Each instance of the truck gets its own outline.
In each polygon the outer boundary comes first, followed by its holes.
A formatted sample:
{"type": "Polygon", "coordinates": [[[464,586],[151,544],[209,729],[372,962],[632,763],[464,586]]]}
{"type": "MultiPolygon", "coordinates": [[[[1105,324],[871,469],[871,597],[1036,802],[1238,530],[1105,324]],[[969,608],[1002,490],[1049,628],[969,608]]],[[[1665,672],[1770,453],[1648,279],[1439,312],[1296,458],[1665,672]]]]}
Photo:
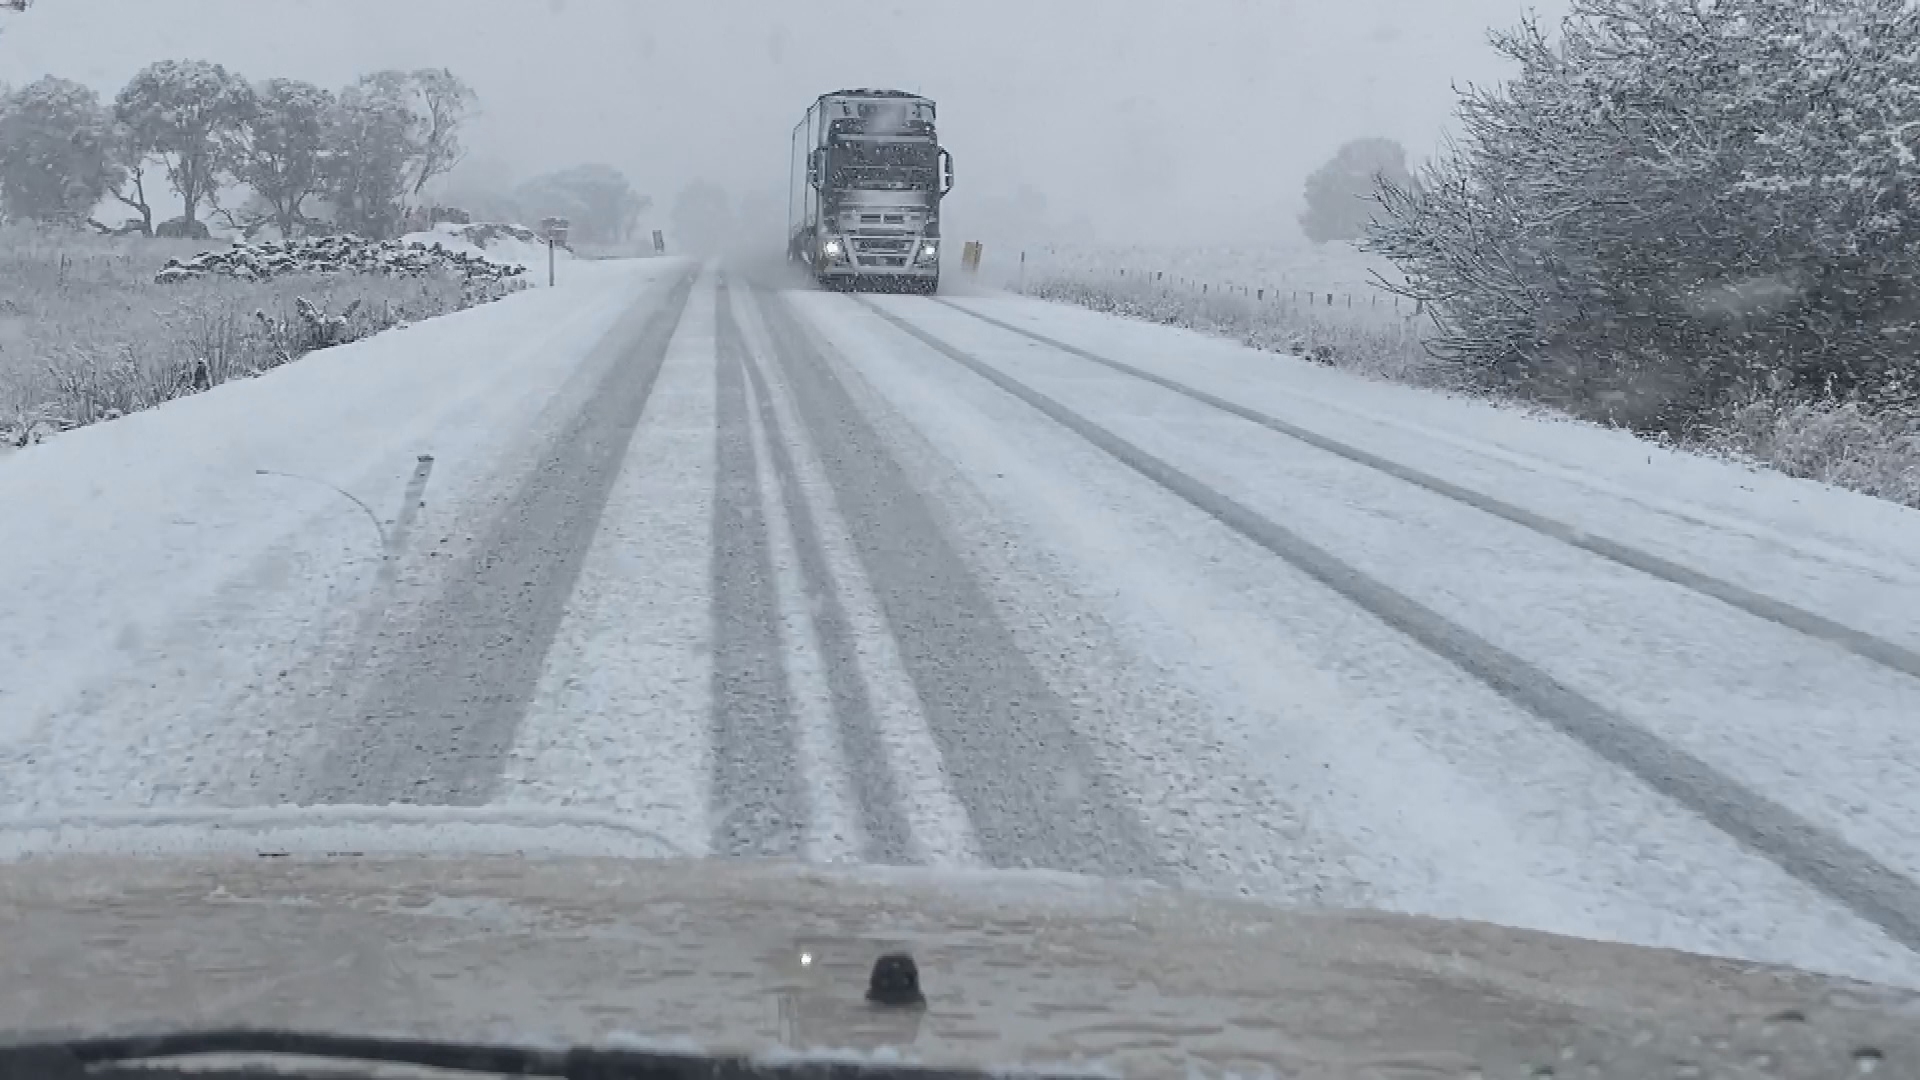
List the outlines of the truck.
{"type": "Polygon", "coordinates": [[[832,287],[876,286],[928,294],[937,293],[940,275],[940,206],[953,184],[953,157],[938,143],[935,102],[927,98],[895,89],[853,89],[822,94],[793,129],[791,144],[788,261],[804,267],[820,285],[832,287]]]}

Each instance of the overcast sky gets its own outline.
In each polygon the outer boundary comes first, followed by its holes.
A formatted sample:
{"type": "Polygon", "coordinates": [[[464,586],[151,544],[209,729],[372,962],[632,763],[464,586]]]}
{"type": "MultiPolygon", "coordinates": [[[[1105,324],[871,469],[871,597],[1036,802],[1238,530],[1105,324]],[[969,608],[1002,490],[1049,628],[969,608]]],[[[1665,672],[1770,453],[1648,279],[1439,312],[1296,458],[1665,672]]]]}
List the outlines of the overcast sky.
{"type": "Polygon", "coordinates": [[[918,91],[938,100],[942,141],[955,155],[958,184],[949,213],[963,219],[969,202],[1029,187],[1045,196],[1053,218],[1086,217],[1104,242],[1229,241],[1272,237],[1297,210],[1302,178],[1349,138],[1377,134],[1401,140],[1416,158],[1431,153],[1451,119],[1454,83],[1495,81],[1507,73],[1485,42],[1489,27],[1516,23],[1529,9],[1557,20],[1565,0],[40,0],[28,14],[7,17],[0,39],[0,80],[18,85],[49,72],[89,83],[109,96],[142,65],[161,58],[208,58],[255,78],[286,75],[336,87],[379,67],[451,67],[477,88],[485,111],[470,135],[472,176],[507,181],[593,159],[621,167],[664,208],[684,182],[707,176],[737,196],[783,206],[788,132],[814,96],[840,87],[882,85],[918,91]]]}

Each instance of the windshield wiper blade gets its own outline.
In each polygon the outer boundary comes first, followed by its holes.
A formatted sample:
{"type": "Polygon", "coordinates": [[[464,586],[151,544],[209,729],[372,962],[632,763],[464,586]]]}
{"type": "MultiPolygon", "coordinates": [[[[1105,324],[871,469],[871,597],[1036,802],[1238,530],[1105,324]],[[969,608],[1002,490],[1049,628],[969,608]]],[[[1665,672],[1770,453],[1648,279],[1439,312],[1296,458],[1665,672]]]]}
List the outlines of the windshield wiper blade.
{"type": "MultiPolygon", "coordinates": [[[[197,1063],[191,1073],[166,1069],[167,1059],[213,1055],[316,1058],[339,1063],[398,1064],[494,1075],[560,1077],[569,1080],[627,1080],[638,1077],[761,1080],[981,1080],[990,1070],[923,1067],[896,1063],[784,1059],[768,1062],[746,1057],[591,1047],[547,1048],[265,1030],[224,1030],[0,1045],[0,1080],[97,1080],[116,1077],[153,1079],[171,1074],[218,1078],[260,1074],[255,1068],[211,1069],[197,1063]]],[[[1082,1075],[1023,1069],[1021,1074],[1041,1080],[1082,1075]]],[[[283,1078],[301,1074],[277,1068],[271,1075],[283,1078]]]]}
{"type": "Polygon", "coordinates": [[[527,1076],[568,1077],[569,1050],[337,1035],[273,1030],[224,1030],[183,1032],[146,1036],[107,1037],[0,1046],[0,1080],[22,1077],[96,1077],[130,1073],[133,1069],[114,1070],[113,1065],[140,1063],[140,1075],[152,1076],[151,1066],[166,1059],[205,1055],[294,1056],[336,1060],[413,1065],[457,1071],[527,1076]]]}

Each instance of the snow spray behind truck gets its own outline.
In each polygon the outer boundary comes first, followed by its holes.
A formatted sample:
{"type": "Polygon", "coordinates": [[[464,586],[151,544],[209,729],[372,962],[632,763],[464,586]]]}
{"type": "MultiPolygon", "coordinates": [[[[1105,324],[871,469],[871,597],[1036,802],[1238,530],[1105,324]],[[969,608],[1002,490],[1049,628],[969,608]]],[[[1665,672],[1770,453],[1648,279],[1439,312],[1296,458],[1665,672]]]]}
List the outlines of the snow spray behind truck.
{"type": "Polygon", "coordinates": [[[860,89],[827,93],[816,100],[793,130],[791,144],[788,261],[804,264],[820,284],[882,284],[924,293],[937,292],[940,270],[940,202],[953,186],[952,158],[938,143],[933,100],[894,90],[860,89]]]}

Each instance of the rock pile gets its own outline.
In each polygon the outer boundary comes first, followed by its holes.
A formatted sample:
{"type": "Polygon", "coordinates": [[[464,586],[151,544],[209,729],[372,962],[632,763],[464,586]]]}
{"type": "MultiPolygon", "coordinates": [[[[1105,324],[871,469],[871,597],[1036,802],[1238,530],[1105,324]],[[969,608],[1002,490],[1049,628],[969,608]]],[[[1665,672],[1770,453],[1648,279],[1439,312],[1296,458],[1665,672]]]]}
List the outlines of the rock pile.
{"type": "Polygon", "coordinates": [[[236,244],[228,250],[204,252],[185,260],[171,259],[155,278],[158,284],[171,284],[217,276],[259,281],[291,274],[331,274],[360,273],[393,276],[421,276],[441,271],[462,277],[469,286],[508,282],[525,274],[524,266],[499,264],[483,257],[428,244],[370,240],[344,234],[298,240],[288,243],[236,244]]]}

